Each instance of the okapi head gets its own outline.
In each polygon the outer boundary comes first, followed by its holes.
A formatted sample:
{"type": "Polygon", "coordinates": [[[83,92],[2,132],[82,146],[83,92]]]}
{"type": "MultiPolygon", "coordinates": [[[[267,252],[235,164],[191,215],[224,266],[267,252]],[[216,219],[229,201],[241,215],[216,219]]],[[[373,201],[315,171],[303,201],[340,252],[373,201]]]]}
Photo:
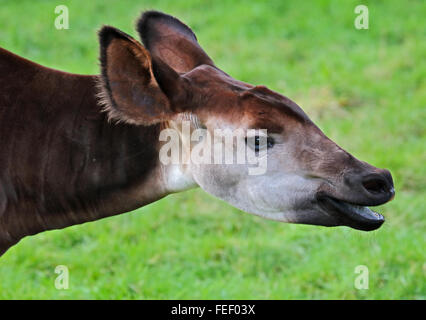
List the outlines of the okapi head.
{"type": "MultiPolygon", "coordinates": [[[[354,157],[324,135],[296,103],[286,97],[263,86],[255,86],[234,79],[218,68],[197,42],[197,38],[190,28],[175,18],[155,11],[144,12],[137,26],[143,45],[128,35],[112,27],[106,26],[99,32],[101,47],[101,91],[102,101],[110,118],[135,125],[146,126],[162,123],[163,128],[177,128],[184,119],[190,120],[192,129],[203,128],[212,135],[215,129],[260,129],[250,136],[240,134],[234,138],[258,152],[264,151],[267,156],[267,166],[264,174],[250,175],[247,170],[248,165],[204,163],[186,163],[164,166],[164,174],[168,191],[177,191],[198,185],[209,193],[247,212],[284,222],[330,226],[343,225],[362,230],[375,230],[383,224],[384,217],[366,207],[380,205],[392,199],[394,195],[392,176],[388,170],[379,169],[354,157]]],[[[202,138],[191,147],[206,143],[202,138]]],[[[180,132],[181,145],[185,136],[180,132]]]]}

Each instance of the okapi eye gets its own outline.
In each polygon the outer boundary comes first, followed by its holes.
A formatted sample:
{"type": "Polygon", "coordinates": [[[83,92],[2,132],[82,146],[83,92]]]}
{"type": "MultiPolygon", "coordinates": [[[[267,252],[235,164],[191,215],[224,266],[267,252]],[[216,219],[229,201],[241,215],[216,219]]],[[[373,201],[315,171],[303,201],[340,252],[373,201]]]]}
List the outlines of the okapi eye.
{"type": "Polygon", "coordinates": [[[254,141],[254,147],[256,148],[254,148],[256,152],[258,152],[260,148],[260,138],[259,136],[255,136],[254,141]]]}
{"type": "Polygon", "coordinates": [[[264,138],[261,139],[260,136],[257,135],[253,137],[246,137],[245,140],[246,144],[248,145],[257,153],[266,146],[268,149],[273,147],[275,143],[274,139],[271,137],[267,137],[266,141],[264,138]]]}

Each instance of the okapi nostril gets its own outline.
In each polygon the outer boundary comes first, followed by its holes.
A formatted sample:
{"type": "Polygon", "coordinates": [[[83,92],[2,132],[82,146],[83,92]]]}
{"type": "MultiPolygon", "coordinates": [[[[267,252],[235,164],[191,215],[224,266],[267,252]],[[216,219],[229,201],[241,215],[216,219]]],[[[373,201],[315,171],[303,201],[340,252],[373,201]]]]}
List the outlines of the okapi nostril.
{"type": "Polygon", "coordinates": [[[364,183],[362,183],[365,189],[371,193],[376,194],[387,192],[389,188],[388,189],[388,185],[384,179],[376,178],[371,178],[369,179],[362,182],[364,183]]]}

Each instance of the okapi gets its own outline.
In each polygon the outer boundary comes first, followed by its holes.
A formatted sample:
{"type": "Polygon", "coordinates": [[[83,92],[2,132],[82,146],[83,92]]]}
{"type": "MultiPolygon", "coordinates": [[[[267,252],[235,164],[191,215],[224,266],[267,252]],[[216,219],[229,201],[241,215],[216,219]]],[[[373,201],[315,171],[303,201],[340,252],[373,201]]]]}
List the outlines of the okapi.
{"type": "MultiPolygon", "coordinates": [[[[199,186],[207,192],[247,212],[283,222],[331,226],[347,226],[366,231],[380,228],[385,218],[366,207],[381,205],[392,199],[395,193],[390,171],[377,168],[358,160],[324,135],[295,102],[263,86],[256,86],[236,80],[219,69],[201,47],[191,29],[174,17],[155,11],[146,11],[139,20],[136,27],[143,44],[114,27],[105,26],[99,31],[101,75],[79,75],[49,69],[0,48],[0,255],[25,236],[87,222],[134,210],[172,193],[199,186]],[[164,128],[177,128],[184,119],[189,120],[194,128],[200,126],[211,132],[217,128],[267,129],[267,137],[263,142],[255,135],[254,148],[267,150],[268,162],[267,171],[261,175],[247,175],[247,165],[207,164],[163,164],[159,159],[159,150],[164,143],[158,137],[164,128]]],[[[247,137],[239,137],[249,144],[247,137]]]]}

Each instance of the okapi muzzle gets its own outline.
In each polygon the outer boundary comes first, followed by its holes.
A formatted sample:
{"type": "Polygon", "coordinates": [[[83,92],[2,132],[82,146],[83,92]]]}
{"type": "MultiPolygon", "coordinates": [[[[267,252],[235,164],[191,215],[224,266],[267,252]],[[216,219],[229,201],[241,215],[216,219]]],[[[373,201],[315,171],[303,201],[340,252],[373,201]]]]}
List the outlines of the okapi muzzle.
{"type": "MultiPolygon", "coordinates": [[[[155,11],[148,11],[143,14],[136,25],[142,43],[116,28],[105,26],[99,31],[101,75],[88,76],[73,74],[46,68],[0,48],[0,223],[0,254],[26,236],[49,230],[63,228],[134,210],[169,194],[199,186],[207,192],[244,211],[270,219],[287,222],[328,226],[347,226],[362,230],[375,230],[384,222],[383,216],[367,208],[383,204],[392,199],[395,193],[391,173],[356,159],[325,136],[295,102],[263,86],[256,86],[234,79],[218,68],[198,43],[192,30],[174,17],[155,11]],[[206,134],[191,143],[190,148],[209,148],[207,136],[219,129],[240,133],[233,137],[232,144],[240,144],[265,158],[267,165],[261,174],[248,174],[249,163],[198,163],[194,162],[166,163],[160,161],[159,153],[167,143],[180,147],[189,135],[200,129],[206,134]],[[178,139],[174,142],[161,140],[164,130],[176,130],[178,139]],[[183,132],[183,121],[189,122],[189,133],[183,132]]],[[[213,147],[229,148],[224,141],[218,140],[213,147]]],[[[187,159],[186,150],[180,155],[187,159]]]]}

